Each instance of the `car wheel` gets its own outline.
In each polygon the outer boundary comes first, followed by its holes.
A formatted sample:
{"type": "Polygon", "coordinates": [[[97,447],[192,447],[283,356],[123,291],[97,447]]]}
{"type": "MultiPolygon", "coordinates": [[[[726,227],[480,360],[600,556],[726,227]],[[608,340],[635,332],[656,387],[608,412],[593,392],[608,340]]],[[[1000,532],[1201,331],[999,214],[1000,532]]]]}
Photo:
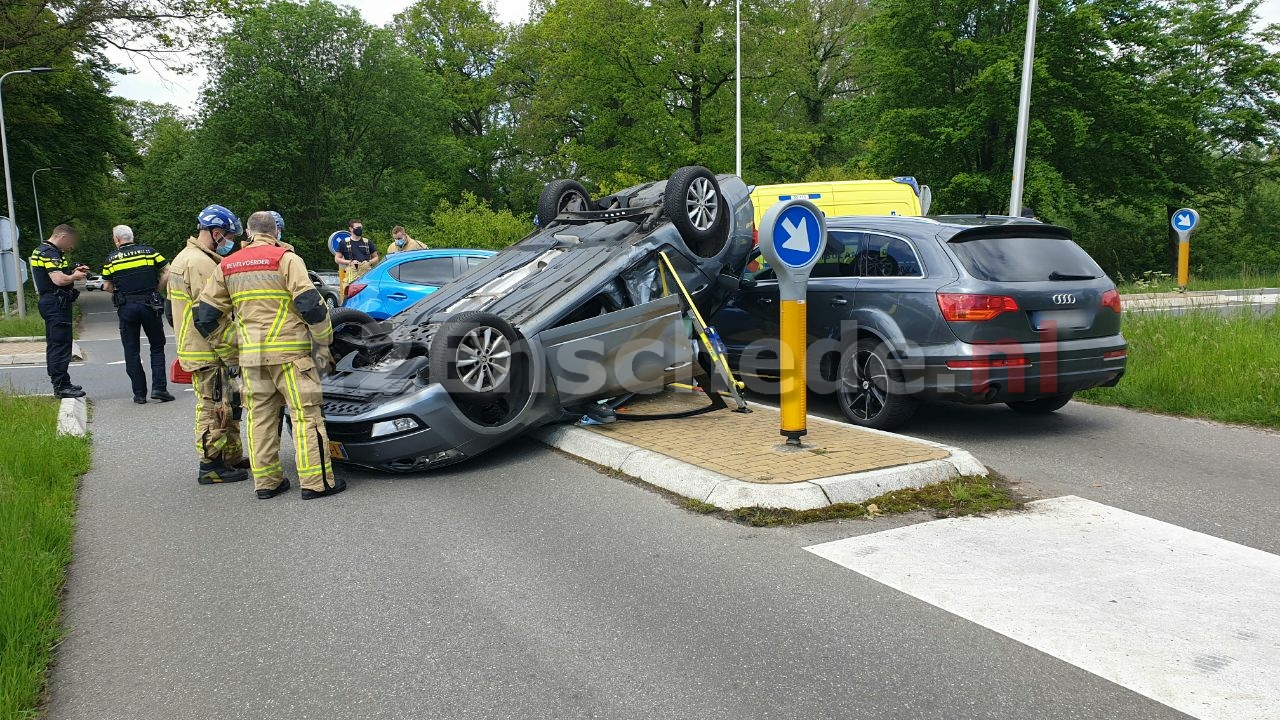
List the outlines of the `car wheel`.
{"type": "Polygon", "coordinates": [[[432,338],[429,354],[431,380],[442,384],[454,399],[472,405],[482,405],[500,400],[513,390],[527,386],[528,364],[527,354],[523,352],[520,335],[507,321],[491,313],[466,311],[446,320],[432,338]]]}
{"type": "Polygon", "coordinates": [[[842,411],[850,422],[860,426],[878,429],[889,429],[902,426],[913,416],[919,402],[913,396],[895,392],[901,381],[887,347],[875,339],[864,338],[845,352],[841,360],[837,396],[842,411]]]}
{"type": "Polygon", "coordinates": [[[350,308],[330,308],[330,318],[333,329],[332,353],[335,359],[341,359],[352,352],[363,349],[363,342],[373,337],[379,330],[379,323],[366,313],[350,308]]]}
{"type": "Polygon", "coordinates": [[[1073,398],[1074,393],[1066,393],[1027,401],[1014,401],[1006,403],[1009,408],[1016,412],[1026,414],[1049,414],[1057,411],[1069,403],[1073,398]]]}
{"type": "Polygon", "coordinates": [[[336,295],[331,293],[324,293],[322,296],[326,304],[331,310],[340,306],[336,295]]]}
{"type": "Polygon", "coordinates": [[[668,180],[663,199],[664,213],[680,233],[689,249],[701,257],[714,258],[724,247],[728,237],[727,206],[715,177],[708,169],[698,166],[689,166],[678,169],[668,180]]]}
{"type": "Polygon", "coordinates": [[[553,224],[557,217],[564,212],[577,212],[590,210],[592,206],[589,192],[579,183],[573,180],[556,180],[546,185],[539,197],[537,208],[537,219],[540,227],[548,227],[553,224]]]}

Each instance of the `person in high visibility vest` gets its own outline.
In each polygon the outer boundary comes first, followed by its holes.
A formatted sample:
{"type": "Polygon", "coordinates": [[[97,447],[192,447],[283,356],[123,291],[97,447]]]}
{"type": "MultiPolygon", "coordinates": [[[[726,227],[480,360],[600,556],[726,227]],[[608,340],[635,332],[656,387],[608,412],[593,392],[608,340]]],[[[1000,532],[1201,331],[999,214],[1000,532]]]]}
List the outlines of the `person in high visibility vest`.
{"type": "Polygon", "coordinates": [[[165,334],[163,325],[164,299],[161,295],[169,276],[168,260],[153,247],[136,242],[132,229],[124,225],[113,227],[113,239],[117,248],[107,257],[102,274],[117,311],[127,374],[131,381],[133,400],[136,404],[147,404],[147,374],[141,363],[140,334],[145,332],[149,345],[151,380],[150,399],[170,403],[176,399],[167,391],[167,373],[165,353],[165,334]]]}
{"type": "Polygon", "coordinates": [[[221,358],[210,343],[194,328],[194,299],[199,297],[223,258],[235,249],[235,239],[242,231],[241,221],[222,205],[209,205],[197,216],[197,235],[187,239],[186,245],[170,264],[168,290],[172,323],[175,329],[178,359],[183,370],[190,372],[196,401],[194,436],[199,465],[197,480],[202,485],[240,482],[249,478],[245,468],[238,407],[232,401],[236,393],[232,385],[237,381],[228,370],[238,362],[234,348],[234,330],[229,324],[225,331],[227,350],[221,358]]]}
{"type": "Polygon", "coordinates": [[[305,261],[279,243],[276,224],[270,212],[261,211],[249,217],[250,244],[223,260],[201,293],[194,315],[195,327],[221,355],[227,346],[224,334],[234,311],[237,332],[240,372],[244,383],[248,419],[247,438],[257,497],[264,500],[276,497],[291,487],[280,460],[280,414],[283,406],[289,409],[296,454],[297,476],[303,500],[331,496],[346,490],[345,480],[334,478],[322,408],[321,376],[334,365],[329,349],[334,334],[327,305],[308,277],[305,261]]]}

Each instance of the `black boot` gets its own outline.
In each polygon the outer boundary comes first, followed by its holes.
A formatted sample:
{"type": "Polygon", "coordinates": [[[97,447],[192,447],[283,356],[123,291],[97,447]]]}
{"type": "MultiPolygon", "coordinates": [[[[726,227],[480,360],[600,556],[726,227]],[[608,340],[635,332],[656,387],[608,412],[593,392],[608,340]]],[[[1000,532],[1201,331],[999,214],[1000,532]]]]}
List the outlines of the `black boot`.
{"type": "Polygon", "coordinates": [[[163,402],[171,402],[175,400],[174,396],[164,390],[153,390],[150,396],[151,399],[163,402]]]}
{"type": "Polygon", "coordinates": [[[290,489],[290,481],[285,477],[276,488],[267,490],[259,489],[256,492],[257,498],[261,500],[267,500],[275,497],[290,489]]]}
{"type": "Polygon", "coordinates": [[[244,481],[248,479],[248,473],[243,470],[229,468],[219,463],[206,464],[202,463],[199,470],[198,483],[202,485],[219,484],[244,481]]]}
{"type": "Polygon", "coordinates": [[[73,386],[67,386],[61,388],[55,389],[54,396],[61,399],[76,398],[81,398],[86,396],[86,392],[82,389],[78,389],[73,386]]]}
{"type": "Polygon", "coordinates": [[[333,484],[325,483],[325,490],[321,491],[316,491],[304,488],[301,491],[301,496],[303,500],[309,500],[323,498],[343,492],[347,486],[345,480],[338,478],[334,478],[333,484]]]}

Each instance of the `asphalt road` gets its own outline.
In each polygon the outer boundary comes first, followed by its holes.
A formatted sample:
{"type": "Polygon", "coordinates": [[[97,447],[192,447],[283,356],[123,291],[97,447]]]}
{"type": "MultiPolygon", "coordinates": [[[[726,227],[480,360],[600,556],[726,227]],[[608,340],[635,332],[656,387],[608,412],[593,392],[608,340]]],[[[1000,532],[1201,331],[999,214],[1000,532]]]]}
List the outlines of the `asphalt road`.
{"type": "MultiPolygon", "coordinates": [[[[50,719],[303,718],[1127,718],[1185,718],[1166,706],[806,552],[802,547],[925,520],[903,517],[768,530],[747,528],[688,512],[657,493],[608,476],[527,441],[448,471],[406,478],[347,472],[352,488],[339,498],[304,503],[293,493],[260,503],[248,485],[197,487],[190,440],[191,394],[171,404],[132,405],[108,307],[100,296],[86,296],[85,365],[71,371],[93,397],[94,468],[84,481],[65,607],[66,636],[53,674],[50,719]]],[[[1074,405],[1059,417],[1030,420],[995,408],[937,408],[924,412],[915,433],[963,445],[1037,495],[1077,494],[1274,552],[1262,520],[1277,500],[1274,481],[1280,438],[1262,433],[1074,405]]],[[[35,391],[47,389],[42,370],[0,371],[0,382],[35,391]]]]}

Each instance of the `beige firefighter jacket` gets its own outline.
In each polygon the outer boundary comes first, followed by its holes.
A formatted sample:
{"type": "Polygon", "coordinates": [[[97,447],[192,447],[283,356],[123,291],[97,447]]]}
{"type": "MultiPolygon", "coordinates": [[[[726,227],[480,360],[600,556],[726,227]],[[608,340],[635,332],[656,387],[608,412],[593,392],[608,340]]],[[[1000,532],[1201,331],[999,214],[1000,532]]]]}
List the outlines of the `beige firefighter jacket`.
{"type": "Polygon", "coordinates": [[[209,333],[215,351],[222,355],[224,351],[222,324],[229,320],[234,323],[239,347],[239,365],[246,367],[281,365],[310,356],[313,348],[327,348],[332,340],[332,328],[327,307],[309,278],[304,261],[279,243],[273,235],[257,234],[245,248],[224,259],[213,274],[199,298],[202,307],[197,310],[197,325],[209,324],[209,309],[215,310],[219,329],[209,333]]]}
{"type": "MultiPolygon", "coordinates": [[[[199,297],[209,279],[217,269],[221,258],[215,253],[203,247],[196,238],[189,238],[184,249],[170,262],[167,295],[171,305],[172,319],[175,329],[178,358],[183,369],[192,372],[218,365],[219,359],[212,346],[195,328],[193,322],[195,299],[199,297]]],[[[223,344],[227,352],[227,365],[237,364],[236,343],[233,324],[228,323],[224,329],[223,344]]]]}

